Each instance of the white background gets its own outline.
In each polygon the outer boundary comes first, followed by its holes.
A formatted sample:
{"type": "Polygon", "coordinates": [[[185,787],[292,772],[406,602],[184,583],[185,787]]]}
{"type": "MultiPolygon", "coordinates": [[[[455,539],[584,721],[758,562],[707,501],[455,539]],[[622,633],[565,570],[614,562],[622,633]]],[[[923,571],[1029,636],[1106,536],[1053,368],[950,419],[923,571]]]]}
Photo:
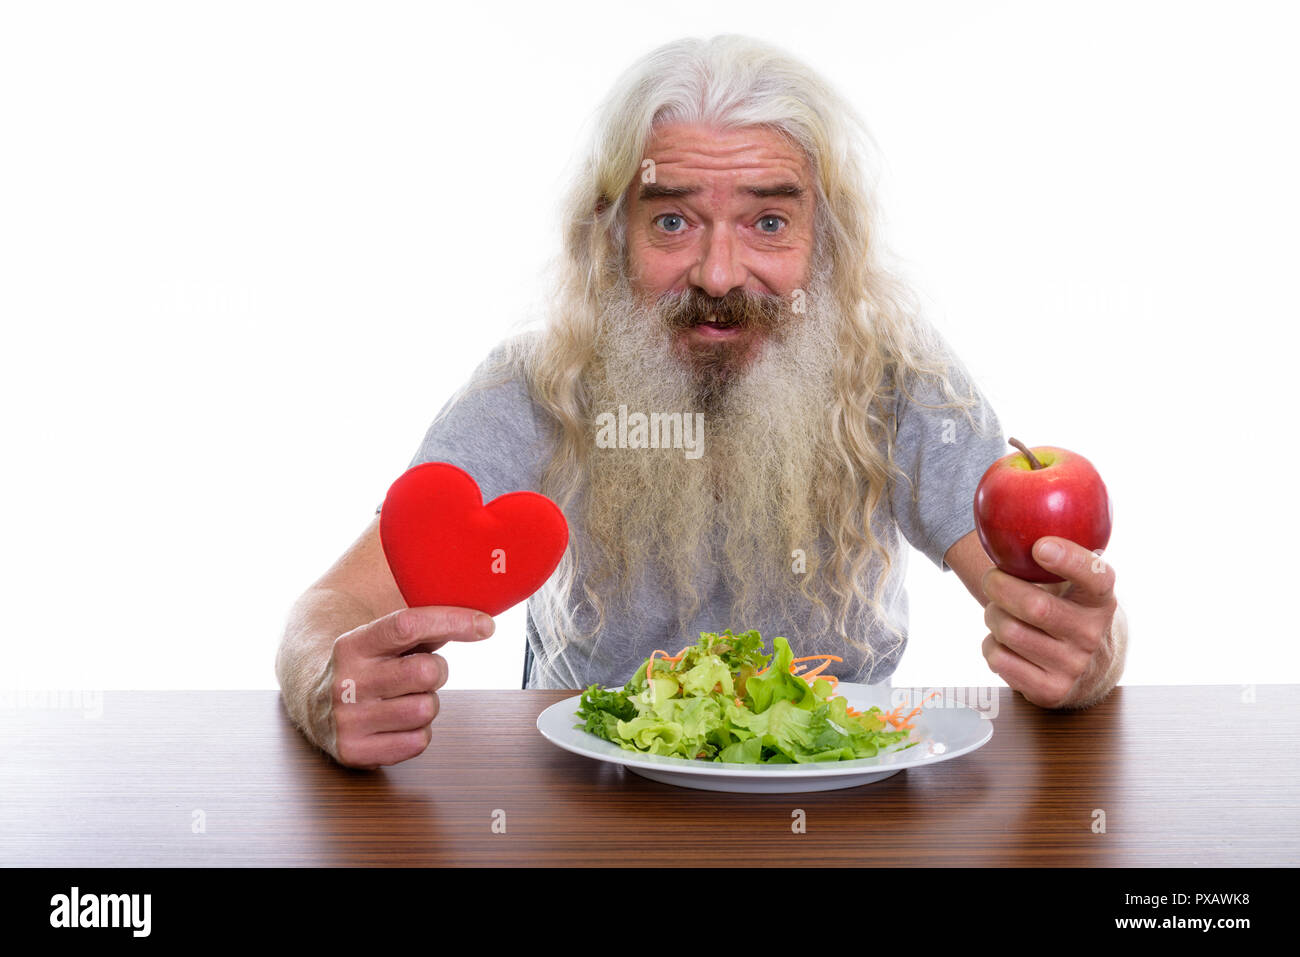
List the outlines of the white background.
{"type": "MultiPolygon", "coordinates": [[[[1298,186],[1296,16],[1284,3],[655,3],[649,4],[9,3],[0,8],[0,397],[3,408],[3,688],[274,688],[273,656],[289,605],[360,533],[439,408],[491,346],[537,309],[540,270],[558,247],[557,197],[593,108],[632,59],[675,37],[740,31],[776,42],[822,71],[861,110],[883,153],[887,236],[934,319],[975,374],[1013,436],[1084,452],[1105,476],[1116,506],[1110,558],[1133,631],[1126,684],[1298,682],[1293,560],[1297,529],[1294,408],[1298,186]]],[[[982,615],[959,581],[912,554],[912,639],[896,684],[997,684],[981,657],[982,615]]],[[[523,610],[502,615],[492,641],[447,649],[453,687],[519,687],[523,610]]]]}

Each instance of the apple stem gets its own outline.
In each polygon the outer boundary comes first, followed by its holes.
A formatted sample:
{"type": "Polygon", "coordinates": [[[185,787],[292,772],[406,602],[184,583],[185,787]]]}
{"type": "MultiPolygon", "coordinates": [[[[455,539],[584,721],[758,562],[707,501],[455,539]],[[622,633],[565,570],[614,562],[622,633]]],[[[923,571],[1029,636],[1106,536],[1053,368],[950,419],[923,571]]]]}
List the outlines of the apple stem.
{"type": "Polygon", "coordinates": [[[1024,444],[1017,439],[1013,437],[1008,440],[1010,444],[1026,456],[1033,470],[1041,469],[1045,467],[1024,444]]]}

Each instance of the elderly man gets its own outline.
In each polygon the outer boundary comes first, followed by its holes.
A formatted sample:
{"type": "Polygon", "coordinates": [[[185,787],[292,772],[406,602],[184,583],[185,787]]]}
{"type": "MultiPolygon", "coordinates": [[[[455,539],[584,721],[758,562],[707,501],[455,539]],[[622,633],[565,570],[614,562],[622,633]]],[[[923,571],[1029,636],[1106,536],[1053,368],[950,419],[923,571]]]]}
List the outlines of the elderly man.
{"type": "MultiPolygon", "coordinates": [[[[848,106],[807,67],[771,47],[737,36],[670,43],[631,67],[603,105],[588,160],[568,196],[558,283],[546,328],[503,343],[436,417],[412,462],[449,461],[473,475],[487,499],[519,488],[543,492],[560,504],[571,526],[570,547],[550,581],[528,603],[525,687],[578,688],[593,682],[621,685],[652,649],[691,643],[700,631],[751,629],[788,636],[804,651],[840,654],[839,678],[868,683],[884,681],[894,671],[906,641],[905,541],[957,576],[985,610],[983,653],[990,669],[1034,703],[1046,708],[1087,707],[1113,688],[1122,670],[1126,634],[1110,569],[1079,544],[1051,538],[1036,543],[1035,560],[1067,580],[1058,586],[1032,585],[993,568],[973,532],[972,497],[980,475],[1006,451],[997,417],[885,266],[863,167],[863,130],[848,106]]],[[[426,749],[448,667],[439,647],[492,635],[492,619],[469,608],[406,608],[381,551],[377,521],[296,603],[276,662],[288,713],[310,739],[346,766],[375,767],[409,759],[426,749]]]]}

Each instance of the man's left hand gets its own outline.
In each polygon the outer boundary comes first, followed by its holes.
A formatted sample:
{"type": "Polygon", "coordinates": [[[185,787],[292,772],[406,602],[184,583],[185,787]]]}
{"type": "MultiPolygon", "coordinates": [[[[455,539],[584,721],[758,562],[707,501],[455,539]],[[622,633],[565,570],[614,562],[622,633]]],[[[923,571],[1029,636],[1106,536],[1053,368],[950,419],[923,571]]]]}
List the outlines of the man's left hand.
{"type": "Polygon", "coordinates": [[[984,639],[982,650],[990,669],[1031,702],[1045,708],[1080,707],[1091,703],[1113,688],[1123,652],[1122,617],[1114,592],[1115,573],[1100,556],[1067,539],[1048,536],[1036,541],[1032,555],[1041,567],[1065,579],[1062,583],[1041,585],[1022,580],[993,567],[984,575],[985,621],[991,633],[984,639]],[[1052,557],[1053,544],[1060,553],[1052,557]]]}

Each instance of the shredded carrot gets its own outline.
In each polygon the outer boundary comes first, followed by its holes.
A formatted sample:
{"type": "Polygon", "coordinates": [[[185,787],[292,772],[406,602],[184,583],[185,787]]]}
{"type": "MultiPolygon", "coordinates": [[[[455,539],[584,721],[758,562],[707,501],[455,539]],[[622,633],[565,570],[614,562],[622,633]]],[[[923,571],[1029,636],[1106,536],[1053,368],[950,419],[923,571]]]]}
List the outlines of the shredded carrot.
{"type": "Polygon", "coordinates": [[[647,662],[646,676],[647,682],[651,680],[653,664],[656,655],[662,655],[665,661],[676,663],[680,661],[693,646],[687,646],[673,656],[669,656],[667,652],[661,649],[657,649],[651,652],[650,656],[647,662]]]}
{"type": "MultiPolygon", "coordinates": [[[[800,674],[801,670],[795,667],[799,662],[825,660],[827,664],[831,661],[842,662],[843,660],[840,656],[829,654],[820,654],[793,658],[791,662],[790,671],[793,674],[800,674]]],[[[756,677],[765,674],[770,670],[770,665],[761,671],[757,672],[756,677]]],[[[817,673],[823,665],[816,669],[811,673],[817,673]]]]}
{"type": "Polygon", "coordinates": [[[815,677],[821,674],[824,670],[830,666],[830,661],[826,660],[821,664],[812,669],[812,670],[800,675],[806,680],[815,677]]]}
{"type": "Polygon", "coordinates": [[[647,683],[651,681],[653,664],[656,655],[662,655],[667,659],[668,657],[667,652],[659,649],[657,649],[652,651],[647,662],[646,675],[647,683]]]}
{"type": "MultiPolygon", "coordinates": [[[[901,705],[881,715],[884,721],[900,730],[910,730],[916,728],[911,719],[922,712],[922,706],[915,707],[905,715],[901,713],[906,705],[901,705]]],[[[922,705],[942,692],[936,691],[923,698],[922,705]]]]}
{"type": "Polygon", "coordinates": [[[909,730],[915,728],[910,719],[921,712],[922,708],[918,706],[914,708],[906,715],[901,715],[904,705],[901,705],[882,715],[883,719],[889,724],[900,730],[909,730]]]}
{"type": "MultiPolygon", "coordinates": [[[[911,721],[913,717],[922,712],[922,706],[915,707],[906,715],[901,714],[905,705],[901,705],[882,716],[885,721],[900,730],[910,730],[915,728],[911,721]]],[[[942,692],[936,690],[922,700],[922,705],[942,692]]]]}

